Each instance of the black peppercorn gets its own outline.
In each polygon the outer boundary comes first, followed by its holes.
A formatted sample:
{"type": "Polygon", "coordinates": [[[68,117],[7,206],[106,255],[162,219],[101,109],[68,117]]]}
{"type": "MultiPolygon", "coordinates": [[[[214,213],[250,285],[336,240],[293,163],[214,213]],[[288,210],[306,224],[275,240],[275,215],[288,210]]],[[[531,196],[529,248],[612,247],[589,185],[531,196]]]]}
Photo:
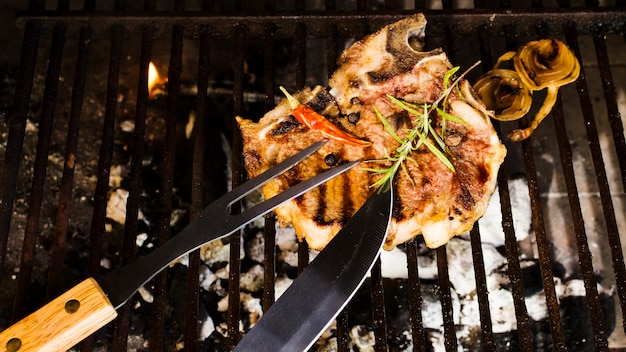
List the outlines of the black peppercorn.
{"type": "Polygon", "coordinates": [[[359,121],[360,117],[360,114],[358,113],[350,113],[347,118],[348,118],[348,120],[351,124],[355,124],[359,121]]]}
{"type": "Polygon", "coordinates": [[[333,154],[332,153],[326,155],[324,160],[327,165],[332,167],[336,165],[338,161],[337,157],[333,154]]]}

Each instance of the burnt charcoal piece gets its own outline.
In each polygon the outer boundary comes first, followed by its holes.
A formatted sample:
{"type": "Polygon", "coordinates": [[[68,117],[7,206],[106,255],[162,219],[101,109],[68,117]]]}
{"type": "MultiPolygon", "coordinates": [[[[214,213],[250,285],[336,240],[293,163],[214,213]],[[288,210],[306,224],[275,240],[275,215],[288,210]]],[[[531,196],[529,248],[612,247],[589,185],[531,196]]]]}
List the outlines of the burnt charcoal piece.
{"type": "MultiPolygon", "coordinates": [[[[563,327],[568,349],[572,351],[595,351],[595,344],[591,319],[587,302],[587,298],[583,296],[568,296],[562,298],[560,308],[563,327]]],[[[615,307],[614,298],[600,293],[600,303],[604,318],[604,327],[608,337],[615,328],[615,307]]]]}

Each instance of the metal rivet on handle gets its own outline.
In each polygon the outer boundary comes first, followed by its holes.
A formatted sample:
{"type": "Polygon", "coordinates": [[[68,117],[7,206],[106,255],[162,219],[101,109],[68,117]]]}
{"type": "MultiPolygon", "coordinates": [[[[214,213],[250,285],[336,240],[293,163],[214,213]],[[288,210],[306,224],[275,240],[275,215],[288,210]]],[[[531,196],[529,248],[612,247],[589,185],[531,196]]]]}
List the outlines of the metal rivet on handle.
{"type": "Polygon", "coordinates": [[[11,338],[6,344],[6,348],[8,352],[15,352],[17,351],[21,348],[22,344],[21,340],[18,338],[11,338]]]}
{"type": "Polygon", "coordinates": [[[78,300],[74,299],[67,301],[65,305],[65,309],[67,313],[72,314],[79,310],[80,304],[80,303],[78,300]]]}

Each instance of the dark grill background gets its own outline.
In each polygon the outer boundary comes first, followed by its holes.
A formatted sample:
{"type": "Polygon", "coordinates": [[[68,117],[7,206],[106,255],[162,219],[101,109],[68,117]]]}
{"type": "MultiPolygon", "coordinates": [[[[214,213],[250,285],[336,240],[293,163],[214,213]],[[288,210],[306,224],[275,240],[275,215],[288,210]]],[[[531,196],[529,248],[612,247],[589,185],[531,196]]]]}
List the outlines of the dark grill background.
{"type": "MultiPolygon", "coordinates": [[[[414,12],[424,12],[428,19],[427,48],[443,47],[454,64],[465,68],[482,59],[482,66],[468,76],[471,81],[491,67],[499,55],[532,39],[555,36],[572,46],[583,66],[579,81],[564,88],[552,114],[527,142],[507,145],[509,152],[498,179],[504,243],[496,248],[508,259],[504,273],[513,298],[517,330],[508,333],[494,332],[490,309],[494,299],[489,290],[478,227],[468,235],[475,276],[480,324],[469,350],[607,350],[626,346],[623,312],[626,302],[626,273],[620,236],[625,230],[626,146],[620,110],[626,109],[626,42],[626,4],[622,1],[604,3],[575,1],[445,1],[441,2],[407,1],[236,1],[56,2],[33,1],[14,18],[5,19],[7,49],[2,55],[1,109],[0,250],[0,328],[5,328],[86,277],[98,275],[130,261],[173,236],[200,208],[243,180],[240,138],[232,116],[258,118],[274,107],[278,84],[292,91],[306,85],[325,84],[342,49],[353,40],[414,12]],[[528,183],[532,230],[527,240],[517,241],[507,180],[522,178],[528,183]],[[151,60],[168,79],[166,94],[149,100],[147,88],[147,66],[151,60]],[[582,279],[585,296],[573,304],[560,298],[554,280],[582,279]],[[533,320],[524,301],[530,291],[543,289],[547,316],[543,325],[533,320]],[[128,192],[127,202],[121,204],[122,220],[116,223],[113,209],[107,208],[111,193],[128,192]],[[137,234],[146,234],[144,243],[137,242],[137,234]],[[185,134],[193,119],[193,133],[185,134]]],[[[138,294],[121,311],[118,319],[79,346],[81,350],[229,350],[249,327],[251,317],[243,307],[250,297],[259,298],[264,311],[275,301],[277,277],[295,278],[310,260],[306,245],[298,246],[297,267],[284,263],[277,248],[273,217],[266,217],[262,237],[251,229],[233,235],[223,243],[231,245],[227,260],[209,263],[199,250],[157,277],[149,288],[153,303],[138,294]],[[262,288],[252,292],[240,284],[255,265],[250,245],[262,241],[262,288]],[[226,276],[217,279],[223,290],[200,288],[199,277],[206,267],[217,273],[227,264],[226,276]],[[209,337],[198,339],[198,325],[209,314],[218,327],[209,337]],[[225,312],[216,308],[219,300],[229,304],[225,312]]],[[[352,326],[359,323],[374,333],[374,350],[428,350],[433,332],[422,323],[423,302],[435,297],[442,313],[444,349],[457,350],[456,330],[460,327],[449,277],[447,247],[427,252],[419,238],[401,247],[407,256],[405,280],[382,277],[380,261],[350,307],[338,317],[335,332],[340,352],[350,350],[352,326]],[[437,280],[422,280],[417,263],[425,258],[436,260],[437,280]]],[[[519,123],[494,123],[503,136],[519,123]]],[[[219,253],[220,244],[208,247],[204,253],[219,253]]]]}

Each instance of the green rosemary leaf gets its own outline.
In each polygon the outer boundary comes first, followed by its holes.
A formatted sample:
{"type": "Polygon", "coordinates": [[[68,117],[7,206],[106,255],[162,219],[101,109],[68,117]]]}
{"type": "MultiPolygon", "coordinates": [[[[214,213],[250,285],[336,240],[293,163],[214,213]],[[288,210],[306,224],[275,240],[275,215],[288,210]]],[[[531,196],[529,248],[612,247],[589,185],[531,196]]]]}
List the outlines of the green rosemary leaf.
{"type": "Polygon", "coordinates": [[[372,168],[362,167],[361,170],[370,172],[378,174],[386,173],[389,172],[385,169],[380,169],[372,168]]]}
{"type": "Polygon", "coordinates": [[[408,178],[414,187],[415,185],[414,180],[411,178],[409,173],[404,163],[402,163],[401,166],[402,171],[404,172],[405,176],[407,176],[407,180],[408,178]]]}
{"type": "Polygon", "coordinates": [[[396,98],[391,95],[387,94],[387,97],[395,104],[410,113],[419,116],[423,116],[423,113],[418,111],[417,109],[422,107],[421,105],[417,105],[405,102],[400,100],[396,98]]]}
{"type": "Polygon", "coordinates": [[[448,88],[449,81],[452,76],[460,69],[460,66],[456,66],[446,72],[443,78],[443,84],[444,90],[448,88]]]}
{"type": "Polygon", "coordinates": [[[442,81],[443,90],[440,96],[431,104],[417,104],[400,100],[391,95],[386,95],[391,102],[415,117],[412,121],[415,127],[406,131],[406,136],[402,139],[389,124],[383,115],[374,107],[374,112],[385,128],[399,145],[394,151],[392,156],[385,151],[385,160],[372,160],[376,162],[392,162],[391,166],[385,169],[365,168],[363,169],[382,176],[370,187],[379,187],[378,191],[384,191],[390,188],[397,172],[400,168],[407,175],[409,180],[413,182],[404,163],[409,161],[417,165],[417,160],[411,157],[411,153],[416,151],[423,145],[445,165],[451,172],[456,172],[453,165],[446,155],[449,151],[444,141],[447,121],[451,121],[457,123],[466,124],[465,121],[447,112],[447,101],[454,88],[458,97],[464,99],[460,91],[459,82],[468,72],[477,66],[479,61],[459,76],[454,77],[460,68],[459,66],[452,68],[445,73],[442,81]],[[436,113],[441,119],[441,133],[437,132],[433,126],[430,117],[431,113],[436,113]]]}
{"type": "Polygon", "coordinates": [[[395,132],[381,113],[374,106],[374,111],[376,115],[379,119],[383,125],[384,127],[392,136],[398,143],[403,143],[403,142],[395,132]]]}
{"type": "Polygon", "coordinates": [[[435,108],[437,109],[437,113],[445,120],[448,120],[456,123],[463,124],[467,124],[467,122],[462,119],[455,116],[447,112],[440,108],[435,108]]]}
{"type": "Polygon", "coordinates": [[[427,140],[423,142],[431,152],[436,156],[437,156],[440,161],[445,165],[453,172],[455,172],[455,168],[449,160],[438,148],[433,145],[430,141],[427,140]]]}
{"type": "Polygon", "coordinates": [[[438,136],[440,135],[435,131],[433,127],[429,125],[429,129],[433,138],[436,142],[440,149],[444,151],[447,151],[447,147],[443,140],[443,130],[442,132],[442,136],[438,136]]]}

